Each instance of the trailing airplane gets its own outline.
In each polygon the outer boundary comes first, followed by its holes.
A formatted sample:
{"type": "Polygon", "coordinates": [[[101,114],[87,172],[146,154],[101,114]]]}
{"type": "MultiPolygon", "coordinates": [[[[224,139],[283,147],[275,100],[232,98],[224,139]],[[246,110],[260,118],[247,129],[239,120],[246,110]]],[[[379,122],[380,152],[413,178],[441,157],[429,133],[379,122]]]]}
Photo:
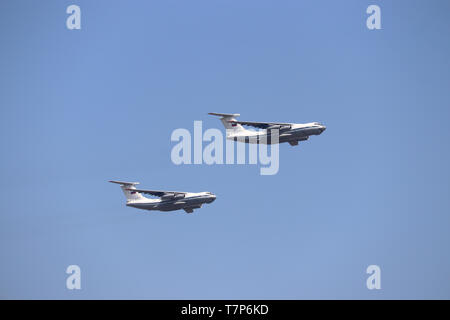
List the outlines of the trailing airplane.
{"type": "Polygon", "coordinates": [[[194,209],[201,208],[204,203],[211,203],[217,198],[213,193],[209,192],[192,193],[188,192],[168,191],[150,190],[136,189],[136,185],[140,182],[127,182],[110,180],[109,182],[119,184],[127,200],[126,205],[135,208],[148,210],[169,211],[182,209],[188,213],[192,213],[194,209]],[[141,194],[147,194],[158,197],[160,199],[153,199],[145,197],[141,194]]]}
{"type": "Polygon", "coordinates": [[[279,139],[278,140],[279,143],[287,142],[292,146],[298,145],[298,142],[307,140],[312,135],[319,135],[327,128],[322,123],[316,122],[302,124],[290,123],[262,122],[237,121],[235,118],[241,115],[239,114],[209,113],[209,115],[220,116],[222,122],[226,129],[226,139],[248,143],[267,144],[277,143],[272,141],[272,130],[274,129],[278,130],[279,139]],[[260,129],[259,131],[245,129],[243,126],[251,126],[260,129]]]}

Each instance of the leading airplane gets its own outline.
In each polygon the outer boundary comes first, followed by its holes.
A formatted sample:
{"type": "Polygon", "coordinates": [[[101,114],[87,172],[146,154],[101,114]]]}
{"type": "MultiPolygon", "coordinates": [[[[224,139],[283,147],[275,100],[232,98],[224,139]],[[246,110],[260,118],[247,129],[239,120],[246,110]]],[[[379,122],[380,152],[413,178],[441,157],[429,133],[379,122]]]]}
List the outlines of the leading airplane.
{"type": "Polygon", "coordinates": [[[226,129],[226,139],[248,143],[255,143],[272,144],[277,142],[271,140],[273,129],[278,130],[279,139],[278,140],[279,143],[287,142],[292,146],[298,145],[298,142],[308,140],[311,135],[320,135],[326,128],[326,126],[318,122],[314,122],[302,124],[292,123],[262,122],[238,121],[235,119],[241,114],[209,113],[209,115],[220,116],[222,122],[226,129]],[[262,130],[257,131],[245,129],[243,126],[251,126],[262,130]]]}
{"type": "Polygon", "coordinates": [[[126,205],[135,208],[148,210],[169,211],[182,209],[187,213],[192,213],[194,209],[201,208],[204,203],[211,203],[217,198],[212,192],[204,192],[196,193],[172,191],[149,190],[137,189],[135,186],[140,182],[129,182],[110,180],[111,183],[119,184],[127,200],[126,205]],[[145,197],[141,194],[147,194],[158,197],[160,199],[153,199],[145,197]]]}

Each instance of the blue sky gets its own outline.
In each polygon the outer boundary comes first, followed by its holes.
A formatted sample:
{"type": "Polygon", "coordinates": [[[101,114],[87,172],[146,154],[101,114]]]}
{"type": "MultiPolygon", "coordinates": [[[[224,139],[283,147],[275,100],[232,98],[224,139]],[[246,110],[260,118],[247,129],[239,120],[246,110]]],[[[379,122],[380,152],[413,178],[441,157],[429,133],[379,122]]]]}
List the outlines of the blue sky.
{"type": "Polygon", "coordinates": [[[0,2],[0,140],[2,152],[0,190],[0,298],[112,298],[291,299],[318,298],[335,299],[450,298],[450,152],[449,148],[450,128],[450,26],[448,1],[206,1],[5,1],[0,2]],[[221,123],[206,112],[241,112],[241,120],[295,122],[323,121],[328,130],[297,147],[281,144],[279,174],[262,177],[256,165],[174,165],[170,159],[172,130],[183,127],[192,130],[194,120],[202,120],[204,128],[221,128],[221,123]],[[215,192],[217,200],[192,214],[147,212],[125,207],[122,192],[109,179],[137,180],[146,188],[215,192]],[[78,264],[82,271],[82,291],[68,291],[65,286],[67,265],[78,264]],[[382,30],[369,31],[366,27],[366,9],[371,3],[381,6],[382,30]],[[82,14],[81,30],[66,29],[66,7],[72,4],[80,5],[82,14]],[[381,267],[381,291],[366,289],[366,268],[373,263],[381,267]]]}

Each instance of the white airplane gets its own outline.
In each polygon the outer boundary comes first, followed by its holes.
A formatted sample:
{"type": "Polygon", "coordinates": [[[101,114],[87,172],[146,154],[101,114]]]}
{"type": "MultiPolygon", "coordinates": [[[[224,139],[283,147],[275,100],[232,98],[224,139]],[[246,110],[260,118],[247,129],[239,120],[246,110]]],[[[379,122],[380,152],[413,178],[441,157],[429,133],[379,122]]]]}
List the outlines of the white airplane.
{"type": "Polygon", "coordinates": [[[248,143],[257,143],[272,144],[271,134],[271,130],[274,129],[278,130],[279,138],[279,143],[287,142],[292,146],[298,145],[298,142],[307,140],[312,135],[319,135],[327,128],[322,123],[316,122],[302,124],[290,123],[260,122],[238,121],[235,118],[241,115],[239,114],[209,113],[211,115],[220,116],[222,122],[226,129],[226,139],[248,143]],[[257,131],[245,129],[243,126],[251,126],[262,130],[257,131]]]}
{"type": "Polygon", "coordinates": [[[127,200],[126,205],[131,207],[148,210],[170,211],[182,209],[188,213],[192,213],[194,209],[201,208],[204,203],[211,203],[217,198],[213,193],[209,192],[192,193],[188,192],[169,191],[149,190],[136,189],[135,185],[139,184],[139,182],[127,182],[110,180],[109,182],[119,184],[127,200]],[[159,199],[153,199],[145,197],[141,194],[147,194],[159,197],[159,199]]]}

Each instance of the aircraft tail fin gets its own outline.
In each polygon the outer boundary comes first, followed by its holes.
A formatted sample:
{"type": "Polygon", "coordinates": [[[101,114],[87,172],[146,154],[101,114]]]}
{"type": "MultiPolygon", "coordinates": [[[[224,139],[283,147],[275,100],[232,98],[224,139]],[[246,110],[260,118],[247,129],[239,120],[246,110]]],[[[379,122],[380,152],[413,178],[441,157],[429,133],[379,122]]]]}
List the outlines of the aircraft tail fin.
{"type": "Polygon", "coordinates": [[[231,132],[236,131],[240,131],[247,130],[243,128],[241,124],[231,122],[229,121],[233,121],[237,120],[235,118],[240,116],[240,114],[236,114],[216,113],[207,113],[210,115],[219,116],[221,117],[220,121],[221,120],[224,126],[227,130],[227,132],[231,131],[231,132]]]}
{"type": "Polygon", "coordinates": [[[131,202],[133,201],[147,199],[140,193],[132,190],[136,189],[135,185],[139,184],[139,182],[129,182],[110,180],[109,182],[117,184],[119,184],[127,200],[127,202],[131,202]]]}

